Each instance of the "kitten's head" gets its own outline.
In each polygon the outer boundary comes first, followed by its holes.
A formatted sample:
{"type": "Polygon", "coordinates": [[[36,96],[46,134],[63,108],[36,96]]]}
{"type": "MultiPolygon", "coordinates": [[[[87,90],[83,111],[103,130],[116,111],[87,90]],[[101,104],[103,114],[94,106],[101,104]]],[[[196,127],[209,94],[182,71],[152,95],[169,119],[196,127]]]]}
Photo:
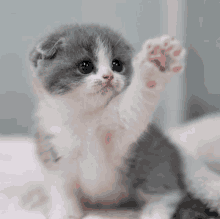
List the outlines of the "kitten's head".
{"type": "Polygon", "coordinates": [[[101,27],[98,25],[65,25],[54,31],[43,38],[39,42],[32,50],[29,57],[37,77],[39,78],[43,88],[48,94],[58,96],[69,94],[78,91],[88,97],[96,96],[96,98],[105,98],[110,99],[123,91],[130,84],[132,75],[132,62],[133,48],[117,33],[106,27],[101,27]]]}

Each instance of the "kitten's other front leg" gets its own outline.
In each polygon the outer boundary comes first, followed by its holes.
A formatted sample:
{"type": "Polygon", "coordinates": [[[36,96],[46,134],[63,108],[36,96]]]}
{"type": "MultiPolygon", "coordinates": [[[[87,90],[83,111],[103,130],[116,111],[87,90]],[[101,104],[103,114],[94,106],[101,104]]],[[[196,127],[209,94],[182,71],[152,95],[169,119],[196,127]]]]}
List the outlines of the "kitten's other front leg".
{"type": "Polygon", "coordinates": [[[50,200],[48,204],[47,204],[49,211],[47,219],[80,219],[83,217],[83,213],[78,199],[76,190],[74,187],[74,183],[67,179],[64,179],[68,182],[63,182],[62,176],[60,176],[60,177],[56,175],[52,176],[53,175],[48,175],[48,180],[44,182],[48,184],[47,185],[43,185],[46,187],[50,194],[50,200]]]}
{"type": "Polygon", "coordinates": [[[171,77],[182,70],[183,68],[179,61],[180,59],[184,57],[185,50],[181,46],[179,41],[166,35],[164,36],[146,41],[143,46],[141,51],[134,60],[134,76],[131,84],[126,91],[123,97],[119,108],[119,112],[121,120],[126,129],[126,133],[125,138],[127,138],[127,141],[134,142],[146,128],[149,122],[150,118],[156,107],[160,98],[160,94],[165,88],[165,84],[169,82],[171,77]]]}

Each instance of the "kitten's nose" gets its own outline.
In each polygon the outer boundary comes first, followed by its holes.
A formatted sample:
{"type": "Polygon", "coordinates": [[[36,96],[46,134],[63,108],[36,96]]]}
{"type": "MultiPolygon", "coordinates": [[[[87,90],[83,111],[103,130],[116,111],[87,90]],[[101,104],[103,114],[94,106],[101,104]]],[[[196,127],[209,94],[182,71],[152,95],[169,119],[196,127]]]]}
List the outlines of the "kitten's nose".
{"type": "Polygon", "coordinates": [[[111,81],[114,77],[112,72],[108,72],[110,73],[103,75],[103,78],[109,81],[111,81]]]}

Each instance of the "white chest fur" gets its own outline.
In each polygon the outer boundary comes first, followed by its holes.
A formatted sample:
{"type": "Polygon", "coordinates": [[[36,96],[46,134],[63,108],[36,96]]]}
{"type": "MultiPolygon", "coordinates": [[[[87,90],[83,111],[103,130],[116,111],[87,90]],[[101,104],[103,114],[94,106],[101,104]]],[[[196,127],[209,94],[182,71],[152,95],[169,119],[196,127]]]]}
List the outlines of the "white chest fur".
{"type": "Polygon", "coordinates": [[[103,113],[99,111],[98,115],[84,115],[84,119],[74,115],[75,112],[71,111],[71,105],[67,104],[63,101],[59,103],[51,99],[50,99],[41,103],[37,114],[40,119],[40,125],[47,132],[49,131],[53,136],[52,143],[55,147],[59,157],[64,158],[70,162],[65,162],[65,169],[74,173],[75,179],[80,185],[82,189],[86,194],[97,197],[106,197],[106,195],[112,192],[116,194],[125,189],[118,186],[119,185],[118,181],[122,180],[118,169],[123,166],[123,157],[126,153],[125,146],[128,150],[129,147],[125,145],[120,140],[120,136],[122,136],[124,128],[120,122],[117,111],[114,107],[109,106],[103,113]],[[66,104],[65,108],[62,104],[66,104]]]}

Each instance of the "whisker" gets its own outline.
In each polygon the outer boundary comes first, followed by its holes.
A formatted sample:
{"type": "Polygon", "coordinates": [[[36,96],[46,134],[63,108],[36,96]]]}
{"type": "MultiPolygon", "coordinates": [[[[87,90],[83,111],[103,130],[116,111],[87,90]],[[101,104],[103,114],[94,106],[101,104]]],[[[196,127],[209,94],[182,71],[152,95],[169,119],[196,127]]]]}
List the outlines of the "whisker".
{"type": "Polygon", "coordinates": [[[123,41],[123,37],[121,33],[120,33],[118,41],[115,43],[115,47],[116,46],[120,43],[119,42],[123,41]]]}

